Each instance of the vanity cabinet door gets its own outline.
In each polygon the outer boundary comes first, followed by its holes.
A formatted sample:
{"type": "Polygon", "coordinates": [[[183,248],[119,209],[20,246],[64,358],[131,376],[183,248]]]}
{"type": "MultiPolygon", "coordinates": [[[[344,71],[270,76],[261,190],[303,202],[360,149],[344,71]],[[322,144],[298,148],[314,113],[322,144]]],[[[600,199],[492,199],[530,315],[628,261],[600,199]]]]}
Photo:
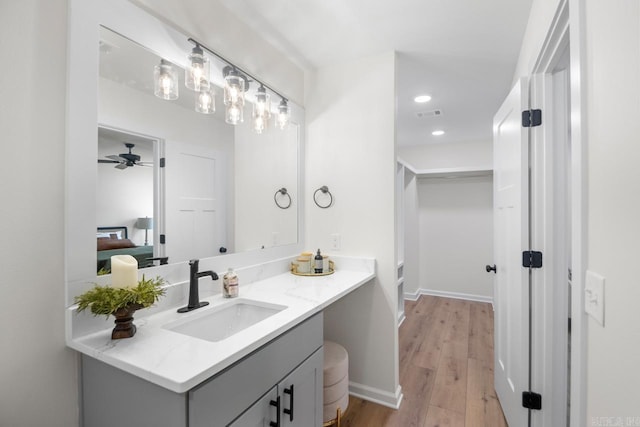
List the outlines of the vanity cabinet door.
{"type": "MultiPolygon", "coordinates": [[[[242,414],[265,394],[298,368],[322,347],[323,333],[322,313],[318,313],[252,353],[227,369],[192,389],[188,394],[188,411],[189,427],[221,427],[226,426],[242,414]]],[[[282,403],[283,391],[278,391],[282,403]]],[[[316,425],[312,423],[303,425],[309,427],[316,425]]]]}
{"type": "Polygon", "coordinates": [[[281,426],[291,427],[296,426],[302,427],[321,426],[323,410],[322,396],[323,388],[323,351],[321,347],[287,376],[278,386],[278,390],[281,401],[281,426]]]}
{"type": "Polygon", "coordinates": [[[273,425],[277,425],[278,407],[277,400],[278,398],[277,387],[273,387],[270,391],[255,403],[244,413],[230,424],[229,427],[263,427],[273,425]]]}

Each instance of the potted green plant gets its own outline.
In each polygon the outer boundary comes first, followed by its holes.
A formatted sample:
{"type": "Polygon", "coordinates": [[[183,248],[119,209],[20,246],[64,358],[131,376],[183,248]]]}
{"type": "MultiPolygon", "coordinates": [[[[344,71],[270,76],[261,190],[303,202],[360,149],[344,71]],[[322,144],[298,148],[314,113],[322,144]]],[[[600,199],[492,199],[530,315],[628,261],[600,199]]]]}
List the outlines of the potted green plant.
{"type": "Polygon", "coordinates": [[[135,287],[123,288],[96,285],[91,289],[81,295],[75,297],[75,301],[78,305],[77,313],[89,309],[94,316],[103,315],[115,315],[115,326],[112,332],[112,339],[117,339],[133,337],[137,331],[133,321],[133,314],[136,310],[153,305],[166,292],[162,286],[165,282],[163,278],[147,279],[143,276],[135,287]]]}

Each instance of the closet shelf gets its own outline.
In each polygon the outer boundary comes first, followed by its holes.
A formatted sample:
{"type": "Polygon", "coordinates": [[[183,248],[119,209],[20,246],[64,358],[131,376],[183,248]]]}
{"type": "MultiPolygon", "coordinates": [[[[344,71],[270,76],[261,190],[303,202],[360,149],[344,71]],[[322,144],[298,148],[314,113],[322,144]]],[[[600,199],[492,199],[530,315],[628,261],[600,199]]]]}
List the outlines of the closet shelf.
{"type": "Polygon", "coordinates": [[[416,170],[415,175],[419,178],[447,178],[470,177],[491,176],[494,170],[490,167],[459,167],[457,168],[450,168],[430,169],[416,170]]]}

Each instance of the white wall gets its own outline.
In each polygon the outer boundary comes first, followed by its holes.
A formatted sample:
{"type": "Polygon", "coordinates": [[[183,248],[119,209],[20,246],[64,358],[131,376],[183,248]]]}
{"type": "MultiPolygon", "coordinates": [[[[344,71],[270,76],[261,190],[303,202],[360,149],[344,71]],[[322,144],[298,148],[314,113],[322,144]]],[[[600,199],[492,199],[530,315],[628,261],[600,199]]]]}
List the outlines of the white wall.
{"type": "Polygon", "coordinates": [[[408,164],[415,170],[421,170],[451,168],[491,168],[493,163],[492,153],[493,153],[492,141],[487,141],[456,142],[448,143],[428,144],[420,146],[404,146],[398,148],[398,157],[404,162],[408,164]]]}
{"type": "Polygon", "coordinates": [[[0,289],[3,305],[0,315],[3,342],[0,357],[0,425],[15,427],[49,426],[66,427],[77,425],[78,414],[77,369],[75,353],[65,347],[64,337],[65,283],[64,260],[64,207],[66,48],[67,4],[65,0],[25,1],[16,2],[4,1],[0,3],[0,51],[5,59],[0,77],[0,91],[3,100],[0,104],[0,128],[3,134],[0,144],[5,160],[0,170],[0,233],[2,240],[0,247],[0,289]]]}
{"type": "Polygon", "coordinates": [[[637,306],[640,299],[640,282],[637,266],[637,249],[640,230],[640,176],[638,172],[640,119],[640,4],[637,0],[586,0],[586,79],[588,146],[588,269],[605,277],[605,328],[589,318],[588,333],[587,421],[607,416],[622,417],[624,423],[627,416],[640,417],[639,403],[640,395],[636,386],[640,382],[640,372],[637,363],[640,358],[640,311],[637,306]]]}
{"type": "Polygon", "coordinates": [[[395,158],[395,55],[391,52],[321,69],[308,76],[306,97],[307,117],[307,213],[306,242],[310,249],[320,248],[323,252],[376,257],[377,278],[327,309],[325,316],[325,336],[345,346],[350,356],[350,381],[372,388],[386,403],[395,403],[395,395],[398,384],[398,358],[396,312],[397,291],[396,287],[395,194],[396,163],[395,158]],[[311,198],[314,191],[323,185],[327,185],[334,197],[334,205],[327,209],[317,208],[311,198]],[[330,251],[330,236],[333,232],[341,235],[341,248],[339,252],[330,251]],[[354,80],[345,76],[358,76],[354,80]]]}
{"type": "Polygon", "coordinates": [[[493,299],[493,276],[485,271],[485,264],[493,264],[493,185],[491,176],[472,178],[422,178],[418,180],[420,258],[420,288],[429,292],[458,294],[462,297],[485,299],[493,299]]]}
{"type": "MultiPolygon", "coordinates": [[[[298,135],[301,130],[297,125],[292,125],[282,130],[273,126],[261,134],[256,134],[253,130],[250,118],[235,127],[235,151],[238,161],[235,166],[235,210],[237,214],[235,220],[235,243],[237,251],[251,250],[298,242],[298,208],[301,194],[298,190],[298,135]],[[283,186],[290,193],[291,203],[290,208],[282,209],[275,205],[274,194],[283,186]]],[[[289,198],[278,194],[277,200],[285,207],[289,202],[289,198]]]]}

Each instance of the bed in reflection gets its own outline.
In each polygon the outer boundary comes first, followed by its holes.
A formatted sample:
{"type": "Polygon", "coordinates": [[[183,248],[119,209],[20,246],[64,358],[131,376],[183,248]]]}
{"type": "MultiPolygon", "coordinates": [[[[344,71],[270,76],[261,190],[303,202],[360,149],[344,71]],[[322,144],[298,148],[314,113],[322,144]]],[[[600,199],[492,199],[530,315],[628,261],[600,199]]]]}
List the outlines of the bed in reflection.
{"type": "Polygon", "coordinates": [[[128,230],[125,225],[120,227],[97,227],[97,272],[104,274],[108,274],[111,269],[110,260],[112,255],[132,255],[138,262],[139,268],[149,267],[153,265],[153,246],[149,245],[141,246],[136,246],[128,237],[128,230]]]}

